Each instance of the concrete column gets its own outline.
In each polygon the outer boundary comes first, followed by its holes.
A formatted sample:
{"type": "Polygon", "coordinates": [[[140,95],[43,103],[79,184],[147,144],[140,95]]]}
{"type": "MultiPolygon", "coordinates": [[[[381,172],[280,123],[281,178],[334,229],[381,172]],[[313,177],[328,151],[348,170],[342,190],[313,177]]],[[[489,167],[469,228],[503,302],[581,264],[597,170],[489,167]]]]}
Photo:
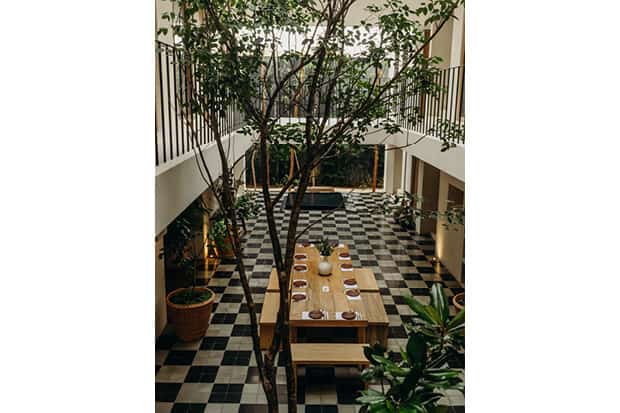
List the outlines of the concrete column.
{"type": "MultiPolygon", "coordinates": [[[[422,198],[421,207],[426,210],[438,210],[438,198],[440,175],[440,170],[427,163],[423,163],[423,172],[419,180],[423,183],[418,188],[418,193],[422,198]]],[[[417,229],[421,233],[428,233],[435,232],[437,223],[435,219],[429,218],[424,219],[420,219],[420,224],[417,229]]]]}
{"type": "Polygon", "coordinates": [[[386,193],[394,193],[395,183],[396,178],[395,167],[395,150],[387,150],[394,146],[387,144],[384,159],[384,189],[386,193]]]}
{"type": "MultiPolygon", "coordinates": [[[[401,149],[394,149],[385,152],[384,177],[384,189],[386,193],[395,193],[401,188],[402,170],[402,155],[403,153],[401,149]]],[[[386,145],[386,149],[389,148],[394,147],[394,145],[386,145]]]]}
{"type": "Polygon", "coordinates": [[[430,56],[439,57],[443,60],[437,65],[441,70],[450,67],[451,63],[452,43],[453,27],[454,19],[450,19],[442,28],[441,30],[430,43],[430,56]]]}
{"type": "Polygon", "coordinates": [[[451,38],[450,59],[450,67],[460,66],[464,64],[464,34],[465,36],[464,27],[465,23],[464,22],[465,17],[464,6],[461,6],[455,10],[455,15],[457,19],[453,19],[451,38]]]}
{"type": "Polygon", "coordinates": [[[155,334],[157,338],[163,331],[166,325],[167,321],[166,297],[165,274],[165,262],[163,256],[159,259],[160,252],[162,252],[164,244],[163,242],[165,231],[164,231],[155,238],[155,328],[156,326],[155,334]]]}
{"type": "Polygon", "coordinates": [[[413,157],[406,152],[402,151],[402,164],[401,183],[400,188],[404,191],[411,192],[411,181],[413,161],[413,157]]]}
{"type": "MultiPolygon", "coordinates": [[[[464,251],[464,237],[465,229],[463,225],[458,225],[454,224],[447,226],[444,219],[438,219],[436,229],[436,254],[440,261],[450,272],[457,280],[462,282],[462,267],[464,251]]],[[[450,185],[464,192],[465,187],[463,182],[441,171],[440,172],[438,203],[438,207],[439,211],[446,211],[448,206],[449,191],[450,185]]]]}
{"type": "Polygon", "coordinates": [[[394,173],[393,186],[393,192],[397,192],[401,188],[402,174],[403,154],[404,152],[400,149],[394,149],[394,164],[393,169],[394,173]]]}

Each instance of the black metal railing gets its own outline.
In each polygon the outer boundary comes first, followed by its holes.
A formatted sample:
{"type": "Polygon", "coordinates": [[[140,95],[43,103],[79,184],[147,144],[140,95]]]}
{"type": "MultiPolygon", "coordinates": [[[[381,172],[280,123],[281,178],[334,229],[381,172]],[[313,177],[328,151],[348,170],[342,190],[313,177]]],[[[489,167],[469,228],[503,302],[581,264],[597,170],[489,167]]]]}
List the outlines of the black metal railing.
{"type": "Polygon", "coordinates": [[[399,86],[400,97],[394,109],[396,113],[397,121],[401,127],[423,134],[434,136],[441,139],[445,139],[460,144],[465,144],[464,133],[454,133],[455,128],[459,128],[464,132],[464,82],[465,66],[457,66],[438,71],[432,78],[432,82],[439,86],[439,91],[433,95],[421,93],[414,90],[411,85],[402,82],[399,86]]]}
{"type": "MultiPolygon", "coordinates": [[[[161,165],[204,145],[214,141],[213,132],[204,116],[197,113],[188,114],[191,87],[200,90],[200,83],[196,76],[195,67],[181,66],[183,50],[157,40],[156,45],[156,107],[155,156],[156,166],[161,165]]],[[[229,134],[240,128],[244,125],[243,116],[235,105],[230,105],[224,116],[219,118],[219,126],[222,136],[229,134]]]]}
{"type": "MultiPolygon", "coordinates": [[[[157,67],[156,82],[156,165],[160,165],[193,150],[196,145],[200,146],[213,142],[213,130],[209,127],[205,118],[197,113],[187,116],[187,105],[189,101],[188,89],[195,88],[200,94],[200,83],[196,76],[195,68],[180,65],[183,51],[165,43],[157,42],[156,63],[157,67]]],[[[440,87],[434,94],[421,93],[413,83],[401,82],[395,89],[399,96],[394,106],[390,108],[390,116],[403,128],[422,134],[430,135],[455,144],[464,144],[464,133],[454,133],[455,127],[464,130],[464,66],[457,66],[437,71],[430,80],[440,87]]],[[[271,111],[270,116],[281,118],[305,117],[305,110],[299,103],[304,101],[304,89],[299,96],[293,97],[294,88],[290,87],[280,94],[271,111]]],[[[235,105],[230,105],[224,118],[220,118],[219,128],[223,136],[232,133],[246,124],[242,114],[235,105]]],[[[335,105],[330,108],[328,117],[343,116],[343,109],[335,105]]],[[[318,104],[315,110],[317,116],[326,116],[325,104],[318,104]]],[[[255,104],[264,109],[266,102],[259,97],[255,104]]],[[[272,91],[259,88],[259,96],[266,96],[272,91]]],[[[333,92],[338,94],[341,86],[337,86],[333,92]]],[[[327,87],[319,93],[329,93],[327,87]]]]}

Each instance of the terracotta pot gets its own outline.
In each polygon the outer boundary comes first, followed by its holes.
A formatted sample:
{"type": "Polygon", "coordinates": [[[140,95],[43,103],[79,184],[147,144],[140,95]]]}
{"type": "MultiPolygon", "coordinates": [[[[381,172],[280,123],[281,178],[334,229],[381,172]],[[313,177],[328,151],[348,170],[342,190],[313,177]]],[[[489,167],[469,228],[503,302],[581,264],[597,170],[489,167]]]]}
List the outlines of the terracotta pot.
{"type": "Polygon", "coordinates": [[[206,287],[195,287],[195,290],[202,291],[208,291],[212,294],[208,300],[200,303],[187,305],[175,304],[170,299],[175,295],[189,288],[180,288],[173,291],[167,295],[166,300],[169,321],[174,325],[176,334],[179,339],[183,341],[194,341],[203,338],[207,329],[209,322],[215,297],[215,293],[206,287]]]}
{"type": "Polygon", "coordinates": [[[462,306],[459,302],[459,301],[463,301],[463,303],[464,303],[465,297],[465,293],[463,292],[464,293],[459,293],[453,296],[452,298],[452,302],[458,312],[462,309],[464,308],[464,304],[462,306]]]}

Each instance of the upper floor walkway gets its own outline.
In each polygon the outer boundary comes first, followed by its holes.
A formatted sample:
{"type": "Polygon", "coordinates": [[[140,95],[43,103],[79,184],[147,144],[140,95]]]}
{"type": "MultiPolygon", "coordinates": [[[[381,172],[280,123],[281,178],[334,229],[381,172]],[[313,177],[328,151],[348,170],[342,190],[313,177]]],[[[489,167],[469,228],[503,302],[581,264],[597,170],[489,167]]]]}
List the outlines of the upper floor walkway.
{"type": "MultiPolygon", "coordinates": [[[[200,116],[194,115],[189,119],[181,115],[183,106],[188,102],[187,83],[183,70],[179,70],[180,50],[159,41],[156,56],[156,101],[155,154],[156,176],[156,233],[160,231],[181,211],[206,188],[200,177],[194,157],[196,150],[200,149],[217,174],[220,169],[212,131],[200,116]]],[[[433,96],[419,93],[402,81],[396,88],[399,98],[393,108],[389,108],[388,116],[402,127],[401,133],[389,134],[383,129],[370,130],[362,144],[382,144],[395,146],[459,179],[464,181],[464,129],[465,124],[464,103],[464,65],[440,70],[435,75],[433,81],[441,87],[439,92],[433,96]],[[412,117],[413,108],[419,108],[418,116],[412,117]],[[456,128],[463,133],[454,133],[456,128]],[[444,150],[448,144],[450,149],[444,150]]],[[[227,145],[231,162],[243,156],[252,144],[252,137],[237,133],[245,124],[243,114],[235,105],[231,105],[220,120],[220,127],[227,145]]],[[[296,117],[300,110],[284,93],[274,106],[272,116],[279,118],[280,122],[302,122],[304,118],[296,117]]],[[[329,121],[336,121],[335,110],[331,110],[329,121]]]]}

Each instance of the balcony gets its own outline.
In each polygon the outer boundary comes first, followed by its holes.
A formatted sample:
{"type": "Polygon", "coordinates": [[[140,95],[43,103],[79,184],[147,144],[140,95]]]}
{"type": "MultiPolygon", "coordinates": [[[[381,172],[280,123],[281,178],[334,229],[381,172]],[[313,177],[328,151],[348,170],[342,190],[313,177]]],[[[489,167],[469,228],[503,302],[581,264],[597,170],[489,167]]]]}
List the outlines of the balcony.
{"type": "MultiPolygon", "coordinates": [[[[155,161],[157,167],[174,164],[192,154],[195,147],[203,147],[213,142],[213,134],[202,117],[195,114],[190,117],[191,121],[182,121],[182,112],[188,103],[187,91],[189,87],[198,87],[198,82],[194,85],[189,85],[184,71],[193,71],[192,67],[179,68],[181,50],[158,40],[156,52],[157,75],[156,94],[155,161]],[[197,140],[191,138],[191,129],[196,132],[197,140]]],[[[431,137],[455,146],[465,144],[464,134],[451,135],[451,128],[464,128],[464,66],[457,66],[438,71],[430,81],[440,86],[435,96],[417,92],[404,82],[398,85],[395,91],[401,98],[396,106],[390,109],[390,117],[398,123],[404,130],[431,137]],[[414,114],[414,108],[419,108],[418,114],[414,114]]],[[[298,122],[302,119],[297,115],[300,111],[292,96],[282,95],[275,105],[272,115],[277,117],[283,122],[298,122]]],[[[242,113],[232,104],[219,125],[224,135],[231,135],[245,124],[242,113]]],[[[338,108],[333,107],[329,115],[335,119],[338,115],[338,108]]],[[[379,134],[379,139],[386,140],[385,134],[379,134]]],[[[303,101],[303,91],[297,101],[303,101]]]]}
{"type": "MultiPolygon", "coordinates": [[[[165,43],[157,41],[156,46],[156,114],[155,137],[155,164],[161,172],[163,166],[169,167],[192,155],[197,147],[203,148],[213,142],[213,132],[207,125],[205,119],[197,114],[183,118],[183,111],[187,111],[189,106],[188,89],[192,87],[199,87],[197,80],[194,85],[189,85],[189,78],[195,78],[185,75],[190,71],[194,72],[192,67],[186,67],[184,71],[178,66],[181,59],[181,50],[165,43]],[[196,132],[196,138],[192,138],[192,130],[196,132]]],[[[221,119],[220,128],[224,135],[229,135],[244,125],[242,114],[232,105],[226,113],[226,117],[221,119]]]]}

